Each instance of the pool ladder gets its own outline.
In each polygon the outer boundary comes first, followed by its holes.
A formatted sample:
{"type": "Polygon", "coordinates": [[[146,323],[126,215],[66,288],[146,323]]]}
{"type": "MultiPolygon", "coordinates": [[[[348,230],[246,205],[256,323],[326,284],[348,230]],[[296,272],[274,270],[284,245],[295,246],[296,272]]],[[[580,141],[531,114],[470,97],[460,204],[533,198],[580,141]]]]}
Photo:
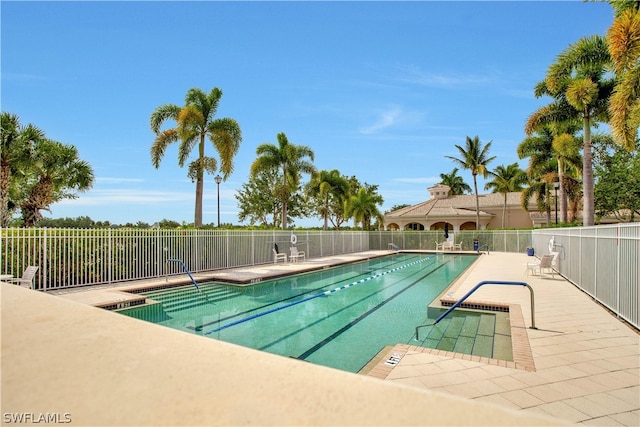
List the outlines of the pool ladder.
{"type": "Polygon", "coordinates": [[[438,323],[448,315],[456,308],[460,306],[467,298],[483,285],[503,285],[524,286],[529,289],[531,298],[531,329],[537,329],[535,325],[535,317],[534,292],[530,285],[524,282],[508,281],[482,281],[476,285],[459,300],[454,304],[445,312],[436,319],[433,323],[420,325],[415,328],[416,335],[415,339],[419,341],[419,329],[424,327],[433,326],[438,323]]]}

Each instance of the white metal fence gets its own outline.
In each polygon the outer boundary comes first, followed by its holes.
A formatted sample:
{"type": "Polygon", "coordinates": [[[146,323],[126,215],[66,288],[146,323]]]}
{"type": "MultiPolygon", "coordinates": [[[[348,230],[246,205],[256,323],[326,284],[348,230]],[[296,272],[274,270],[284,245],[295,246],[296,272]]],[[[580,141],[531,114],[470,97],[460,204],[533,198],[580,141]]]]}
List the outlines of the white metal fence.
{"type": "Polygon", "coordinates": [[[555,244],[554,251],[559,253],[556,269],[568,280],[630,324],[639,329],[640,246],[640,223],[601,226],[536,230],[532,232],[534,250],[539,254],[549,253],[549,242],[553,236],[555,244]]]}
{"type": "MultiPolygon", "coordinates": [[[[531,245],[531,230],[482,230],[478,231],[468,231],[448,232],[453,237],[456,243],[462,243],[462,250],[474,250],[474,240],[478,240],[478,248],[482,251],[515,252],[525,252],[526,248],[531,245]]],[[[431,231],[386,231],[370,232],[369,240],[371,249],[387,249],[390,243],[402,249],[409,250],[436,250],[436,243],[444,240],[443,230],[433,230],[431,231]]]]}
{"type": "MultiPolygon", "coordinates": [[[[173,258],[182,260],[192,273],[273,262],[272,248],[277,244],[280,251],[289,252],[292,236],[291,231],[176,230],[154,229],[78,229],[15,228],[1,230],[0,253],[0,273],[19,276],[29,264],[40,267],[35,280],[35,289],[46,290],[150,278],[183,273],[182,268],[179,264],[166,261],[173,258]]],[[[369,250],[369,234],[365,232],[313,232],[295,231],[297,247],[305,251],[308,258],[358,252],[369,250]]]]}

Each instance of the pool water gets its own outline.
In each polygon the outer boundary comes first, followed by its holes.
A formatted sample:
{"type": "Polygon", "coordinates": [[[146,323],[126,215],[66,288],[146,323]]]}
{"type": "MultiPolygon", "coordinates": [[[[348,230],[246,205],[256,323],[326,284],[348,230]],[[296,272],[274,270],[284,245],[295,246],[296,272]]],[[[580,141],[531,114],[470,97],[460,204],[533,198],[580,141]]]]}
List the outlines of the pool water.
{"type": "Polygon", "coordinates": [[[477,258],[472,255],[415,254],[401,253],[319,271],[266,281],[250,286],[237,286],[220,283],[201,283],[199,292],[191,285],[143,293],[156,304],[119,310],[123,314],[191,333],[356,373],[384,347],[401,343],[492,357],[496,324],[494,314],[462,311],[457,310],[437,325],[421,329],[419,342],[415,338],[415,326],[432,322],[442,311],[427,310],[427,306],[463,272],[477,258]]]}

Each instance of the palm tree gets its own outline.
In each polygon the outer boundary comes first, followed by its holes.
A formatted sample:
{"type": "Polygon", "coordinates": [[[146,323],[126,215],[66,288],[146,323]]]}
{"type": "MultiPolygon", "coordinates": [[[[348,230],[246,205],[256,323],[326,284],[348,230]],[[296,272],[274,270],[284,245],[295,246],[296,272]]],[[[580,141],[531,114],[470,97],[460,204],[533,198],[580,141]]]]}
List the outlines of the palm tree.
{"type": "Polygon", "coordinates": [[[615,19],[607,34],[607,43],[609,52],[614,65],[617,81],[608,106],[612,134],[616,142],[630,151],[634,148],[640,124],[640,2],[634,1],[615,1],[610,2],[614,8],[615,19]]]}
{"type": "Polygon", "coordinates": [[[457,175],[459,168],[454,168],[451,173],[447,174],[440,173],[441,181],[440,183],[449,187],[450,187],[449,195],[462,195],[468,192],[470,193],[472,190],[462,177],[457,175]]]}
{"type": "MultiPolygon", "coordinates": [[[[607,103],[613,88],[614,80],[605,78],[607,67],[611,62],[605,38],[598,36],[592,36],[583,38],[563,51],[549,68],[545,80],[546,85],[552,96],[566,99],[567,103],[573,107],[573,116],[578,115],[583,121],[583,224],[589,226],[594,224],[594,190],[591,139],[591,126],[593,121],[607,121],[607,103]]],[[[565,121],[571,117],[564,117],[565,121]]],[[[552,119],[557,121],[557,116],[552,119]]]]}
{"type": "Polygon", "coordinates": [[[495,170],[489,173],[495,178],[493,180],[485,184],[485,189],[491,189],[495,192],[501,193],[504,197],[504,201],[502,219],[502,228],[505,229],[505,223],[507,200],[507,193],[521,191],[528,180],[525,172],[519,167],[518,163],[514,163],[506,166],[502,165],[497,166],[495,170]]]}
{"type": "Polygon", "coordinates": [[[527,170],[528,186],[524,188],[521,194],[521,205],[527,212],[529,209],[529,202],[532,198],[536,198],[536,203],[538,210],[547,212],[547,226],[550,226],[551,192],[553,185],[558,180],[557,169],[557,161],[552,157],[547,157],[546,160],[541,160],[535,163],[535,168],[530,166],[527,170]]]}
{"type": "Polygon", "coordinates": [[[29,181],[34,181],[33,185],[29,186],[27,196],[21,207],[24,228],[34,226],[42,217],[40,210],[47,210],[51,204],[66,198],[77,198],[75,192],[88,190],[92,186],[94,179],[93,170],[87,162],[80,159],[76,147],[72,145],[65,145],[59,142],[43,138],[36,142],[31,159],[29,181]]]}
{"type": "Polygon", "coordinates": [[[564,178],[568,166],[581,170],[582,159],[579,153],[580,141],[573,135],[579,128],[575,121],[539,125],[536,131],[528,128],[529,122],[525,128],[529,136],[520,143],[517,150],[520,159],[530,157],[528,169],[530,170],[529,175],[534,176],[539,164],[547,162],[553,158],[557,161],[559,184],[559,192],[561,221],[568,222],[567,191],[568,180],[564,178]]]}
{"type": "Polygon", "coordinates": [[[31,124],[25,127],[21,125],[18,115],[2,112],[0,116],[1,131],[0,152],[0,227],[7,227],[13,211],[18,207],[20,200],[12,200],[10,188],[21,188],[14,179],[14,174],[19,171],[23,171],[28,168],[33,144],[44,137],[44,132],[31,124]]]}
{"type": "Polygon", "coordinates": [[[222,179],[226,180],[234,170],[233,160],[239,149],[242,137],[239,125],[234,119],[228,118],[214,119],[223,92],[219,89],[214,87],[208,95],[198,88],[191,88],[185,96],[185,105],[181,107],[170,104],[158,106],[151,115],[150,124],[151,130],[156,134],[156,138],[151,147],[151,158],[154,168],[158,168],[168,146],[172,143],[180,141],[178,152],[178,163],[180,167],[184,166],[194,147],[198,148],[198,158],[189,164],[188,175],[196,184],[195,213],[195,226],[199,228],[202,224],[202,217],[204,182],[204,172],[215,173],[218,169],[218,162],[215,158],[205,157],[205,138],[208,137],[213,144],[220,158],[219,170],[222,174],[222,179]],[[160,129],[166,120],[172,120],[176,122],[176,127],[164,130],[160,129]]]}
{"type": "Polygon", "coordinates": [[[492,142],[488,142],[483,148],[478,136],[476,136],[472,139],[467,136],[465,148],[455,145],[460,154],[460,158],[449,156],[445,156],[453,161],[463,168],[471,171],[473,178],[476,203],[476,228],[478,231],[480,227],[479,212],[479,199],[477,185],[477,175],[480,174],[486,178],[488,174],[487,166],[495,157],[488,157],[488,152],[492,142]]]}
{"type": "Polygon", "coordinates": [[[318,213],[323,214],[324,222],[323,229],[328,230],[328,219],[331,214],[331,199],[343,199],[348,194],[349,184],[347,180],[340,174],[338,170],[335,169],[330,171],[323,170],[313,176],[309,186],[309,193],[313,196],[323,201],[318,213]]]}
{"type": "Polygon", "coordinates": [[[354,222],[361,222],[363,230],[369,230],[372,218],[382,220],[382,215],[377,206],[384,202],[383,197],[376,192],[370,187],[366,188],[362,187],[358,189],[356,194],[351,196],[347,202],[345,208],[346,216],[354,218],[354,222]]]}
{"type": "Polygon", "coordinates": [[[314,154],[312,150],[308,146],[290,144],[284,132],[277,134],[278,146],[268,143],[264,143],[258,146],[256,150],[257,157],[251,166],[251,174],[254,175],[263,171],[270,170],[279,169],[281,173],[282,184],[278,192],[280,195],[282,210],[282,229],[286,229],[287,225],[287,211],[288,201],[292,193],[298,188],[302,173],[311,174],[315,173],[315,167],[313,166],[314,154]]]}

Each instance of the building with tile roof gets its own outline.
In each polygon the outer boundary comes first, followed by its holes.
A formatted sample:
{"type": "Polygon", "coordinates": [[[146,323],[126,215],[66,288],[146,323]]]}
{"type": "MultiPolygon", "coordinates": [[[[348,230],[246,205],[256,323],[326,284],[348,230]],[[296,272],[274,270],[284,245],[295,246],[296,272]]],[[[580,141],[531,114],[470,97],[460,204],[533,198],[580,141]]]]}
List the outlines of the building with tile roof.
{"type": "MultiPolygon", "coordinates": [[[[438,184],[428,188],[430,199],[424,202],[397,210],[385,215],[383,227],[387,230],[425,230],[444,229],[446,223],[452,231],[476,229],[476,204],[475,195],[449,195],[450,187],[442,184],[438,184]]],[[[504,194],[498,193],[479,195],[479,205],[480,229],[492,229],[503,228],[502,219],[504,214],[504,228],[528,228],[540,225],[547,222],[547,214],[539,211],[535,203],[530,203],[528,212],[521,205],[521,192],[511,192],[506,194],[506,209],[504,194]]]]}

